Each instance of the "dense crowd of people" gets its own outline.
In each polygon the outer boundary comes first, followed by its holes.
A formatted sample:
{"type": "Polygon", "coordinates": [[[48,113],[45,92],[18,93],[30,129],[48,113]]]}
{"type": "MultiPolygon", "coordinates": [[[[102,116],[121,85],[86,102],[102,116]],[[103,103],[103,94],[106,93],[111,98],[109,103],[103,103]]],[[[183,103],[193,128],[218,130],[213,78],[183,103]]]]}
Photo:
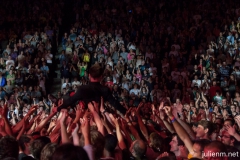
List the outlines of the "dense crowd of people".
{"type": "Polygon", "coordinates": [[[21,2],[14,0],[10,2],[1,1],[0,6],[7,6],[0,10],[0,37],[2,53],[0,60],[0,159],[70,160],[74,159],[85,160],[120,160],[125,159],[146,160],[205,159],[215,158],[216,160],[239,159],[240,141],[240,53],[240,3],[234,0],[225,1],[175,0],[154,0],[150,1],[134,0],[115,1],[105,0],[80,1],[74,0],[60,2],[53,0],[40,2],[25,0],[21,2]],[[49,91],[57,65],[60,64],[61,86],[55,95],[51,95],[49,91]]]}

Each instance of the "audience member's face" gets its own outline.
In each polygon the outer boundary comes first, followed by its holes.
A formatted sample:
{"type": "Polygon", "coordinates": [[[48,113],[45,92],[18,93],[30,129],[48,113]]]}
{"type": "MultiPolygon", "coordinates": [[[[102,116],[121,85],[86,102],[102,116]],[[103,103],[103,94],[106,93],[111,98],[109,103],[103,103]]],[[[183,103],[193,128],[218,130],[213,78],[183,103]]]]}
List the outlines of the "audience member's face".
{"type": "Polygon", "coordinates": [[[137,85],[134,85],[134,89],[137,89],[137,85]]]}
{"type": "Polygon", "coordinates": [[[205,134],[205,130],[203,126],[202,125],[198,125],[196,132],[196,137],[200,138],[204,137],[206,133],[205,134]]]}
{"type": "Polygon", "coordinates": [[[213,86],[217,85],[216,84],[216,81],[213,81],[213,86]]]}
{"type": "Polygon", "coordinates": [[[223,126],[226,131],[227,126],[232,126],[231,122],[229,121],[225,121],[223,125],[223,126]]]}
{"type": "Polygon", "coordinates": [[[204,102],[201,101],[199,106],[202,107],[204,107],[204,102]]]}
{"type": "Polygon", "coordinates": [[[192,127],[193,132],[196,133],[197,128],[194,124],[192,127]]]}
{"type": "Polygon", "coordinates": [[[194,143],[193,146],[193,150],[194,152],[193,157],[202,157],[202,155],[201,148],[199,144],[194,143]]]}
{"type": "Polygon", "coordinates": [[[222,133],[221,142],[224,144],[229,146],[230,144],[231,146],[231,142],[230,135],[227,131],[223,131],[222,133]]]}
{"type": "Polygon", "coordinates": [[[214,106],[214,112],[217,113],[218,111],[218,106],[214,106]]]}
{"type": "Polygon", "coordinates": [[[185,108],[188,112],[190,110],[190,106],[191,105],[188,104],[184,105],[184,110],[185,108]]]}
{"type": "Polygon", "coordinates": [[[231,108],[231,112],[234,113],[236,111],[235,106],[232,105],[231,108]]]}
{"type": "Polygon", "coordinates": [[[169,143],[171,147],[170,150],[171,152],[175,152],[179,150],[177,138],[175,135],[172,139],[173,140],[169,143]]]}
{"type": "Polygon", "coordinates": [[[227,101],[228,100],[224,99],[222,101],[222,106],[226,106],[227,105],[227,101]]]}

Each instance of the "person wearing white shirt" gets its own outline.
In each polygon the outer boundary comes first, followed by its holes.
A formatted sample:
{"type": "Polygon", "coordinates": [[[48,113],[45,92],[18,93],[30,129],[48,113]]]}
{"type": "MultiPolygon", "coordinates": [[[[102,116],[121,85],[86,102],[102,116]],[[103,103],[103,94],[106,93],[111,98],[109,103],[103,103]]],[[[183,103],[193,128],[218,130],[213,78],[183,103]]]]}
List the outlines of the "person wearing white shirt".
{"type": "Polygon", "coordinates": [[[71,85],[74,86],[74,85],[79,86],[83,84],[81,82],[76,79],[78,78],[74,78],[74,80],[71,85]]]}
{"type": "Polygon", "coordinates": [[[45,56],[45,60],[46,58],[47,65],[49,68],[49,75],[51,75],[52,69],[52,61],[53,55],[52,55],[50,50],[48,50],[46,55],[45,56]]]}
{"type": "Polygon", "coordinates": [[[180,50],[180,46],[181,45],[177,44],[177,40],[174,40],[174,44],[171,46],[174,46],[176,51],[179,51],[180,50]]]}
{"type": "Polygon", "coordinates": [[[191,85],[192,87],[197,86],[199,88],[200,87],[202,82],[200,81],[202,80],[199,80],[197,75],[195,75],[194,78],[194,80],[192,80],[192,84],[191,85]]]}
{"type": "Polygon", "coordinates": [[[140,92],[140,89],[137,88],[137,84],[135,84],[133,89],[130,90],[130,94],[133,93],[138,96],[140,92]]]}
{"type": "Polygon", "coordinates": [[[47,62],[47,64],[52,64],[52,62],[53,54],[52,56],[50,49],[45,56],[45,58],[47,62]]]}
{"type": "Polygon", "coordinates": [[[65,83],[63,83],[61,88],[63,91],[64,87],[65,89],[68,84],[70,88],[71,86],[71,82],[70,84],[68,78],[67,80],[66,78],[65,83]]]}
{"type": "Polygon", "coordinates": [[[12,65],[14,68],[15,64],[14,62],[11,58],[11,56],[8,56],[8,60],[6,62],[6,68],[8,71],[11,67],[12,65]]]}
{"type": "Polygon", "coordinates": [[[130,42],[127,47],[128,47],[129,50],[136,50],[136,46],[132,43],[130,42]]]}
{"type": "Polygon", "coordinates": [[[124,46],[124,42],[122,37],[118,37],[120,38],[117,40],[116,40],[119,47],[124,46]]]}
{"type": "Polygon", "coordinates": [[[112,57],[108,57],[107,64],[108,65],[110,66],[113,71],[113,62],[111,58],[112,57]]]}

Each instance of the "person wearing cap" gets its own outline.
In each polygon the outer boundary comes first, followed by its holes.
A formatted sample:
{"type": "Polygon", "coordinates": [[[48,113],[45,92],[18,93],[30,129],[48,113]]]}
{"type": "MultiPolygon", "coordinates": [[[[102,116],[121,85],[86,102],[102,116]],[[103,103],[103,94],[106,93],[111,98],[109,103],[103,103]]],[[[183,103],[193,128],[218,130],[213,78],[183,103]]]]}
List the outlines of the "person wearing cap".
{"type": "Polygon", "coordinates": [[[99,64],[94,64],[89,70],[89,77],[90,83],[87,85],[80,86],[77,90],[77,91],[73,96],[68,98],[69,99],[64,100],[62,105],[58,107],[58,111],[59,111],[70,106],[74,103],[79,100],[81,100],[86,104],[87,104],[92,101],[100,102],[101,101],[101,97],[103,97],[103,99],[107,101],[114,107],[119,111],[124,114],[125,114],[126,110],[112,95],[112,94],[109,88],[100,84],[104,70],[99,64]]]}

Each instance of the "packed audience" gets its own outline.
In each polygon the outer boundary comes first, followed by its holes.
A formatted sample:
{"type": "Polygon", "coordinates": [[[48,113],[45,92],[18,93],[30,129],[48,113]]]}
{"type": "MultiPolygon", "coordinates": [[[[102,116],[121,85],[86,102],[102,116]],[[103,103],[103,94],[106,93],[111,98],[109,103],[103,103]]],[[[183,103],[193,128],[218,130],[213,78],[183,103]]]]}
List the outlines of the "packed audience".
{"type": "Polygon", "coordinates": [[[58,2],[53,0],[40,2],[28,1],[28,10],[19,15],[26,4],[13,0],[13,2],[1,2],[6,8],[1,10],[0,24],[4,27],[0,31],[0,38],[1,42],[8,40],[7,46],[2,48],[0,82],[0,159],[70,160],[74,159],[85,160],[118,160],[127,159],[146,160],[203,159],[239,159],[240,142],[240,90],[239,86],[240,74],[240,37],[240,4],[233,0],[225,1],[202,1],[198,0],[188,1],[167,0],[157,1],[120,0],[72,1],[71,18],[75,20],[69,25],[70,29],[59,36],[59,30],[62,26],[62,9],[68,5],[66,1],[58,2]],[[74,105],[57,113],[57,109],[66,100],[74,95],[79,86],[90,84],[89,69],[94,65],[99,65],[104,69],[101,84],[109,88],[113,96],[127,111],[125,115],[119,112],[106,100],[86,104],[82,101],[77,101],[74,105]],[[54,57],[57,51],[61,77],[61,87],[55,96],[48,93],[46,81],[51,80],[55,69],[54,57]],[[7,10],[17,6],[15,12],[7,10]]]}

